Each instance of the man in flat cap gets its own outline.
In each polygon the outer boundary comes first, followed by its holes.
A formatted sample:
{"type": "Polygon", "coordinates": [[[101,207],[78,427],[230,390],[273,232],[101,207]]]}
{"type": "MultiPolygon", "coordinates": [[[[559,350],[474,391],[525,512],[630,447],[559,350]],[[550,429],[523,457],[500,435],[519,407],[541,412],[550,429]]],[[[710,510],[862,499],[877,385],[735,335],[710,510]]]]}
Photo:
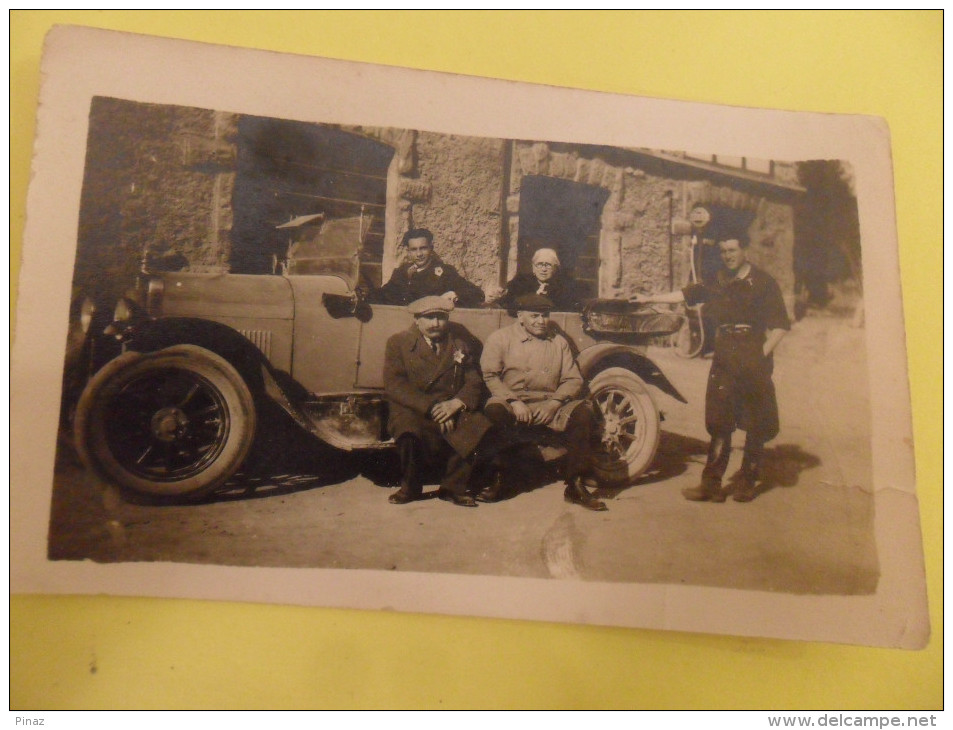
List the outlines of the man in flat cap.
{"type": "MultiPolygon", "coordinates": [[[[551,328],[549,317],[553,304],[546,296],[531,293],[516,300],[517,322],[492,333],[486,342],[481,359],[483,376],[491,395],[483,413],[499,428],[504,440],[518,443],[532,431],[543,429],[561,434],[568,450],[565,462],[565,500],[592,510],[606,510],[606,505],[591,495],[585,485],[585,478],[590,472],[591,438],[595,417],[591,405],[584,397],[585,384],[566,339],[551,328]]],[[[496,501],[503,484],[498,480],[477,496],[482,501],[496,501]]]]}
{"type": "Polygon", "coordinates": [[[406,261],[394,270],[388,282],[378,289],[369,293],[369,299],[372,303],[406,305],[422,297],[434,295],[443,296],[462,307],[477,307],[484,303],[484,293],[480,288],[466,279],[452,266],[443,262],[434,250],[433,235],[427,228],[410,229],[403,237],[402,244],[406,249],[406,261]]]}
{"type": "Polygon", "coordinates": [[[386,346],[383,377],[385,392],[389,405],[388,430],[396,440],[402,471],[401,488],[388,499],[392,504],[405,504],[420,498],[422,491],[422,469],[436,459],[446,457],[447,461],[438,496],[457,505],[475,507],[477,502],[468,493],[478,445],[492,427],[490,421],[478,411],[484,393],[482,380],[477,365],[479,344],[464,328],[450,324],[449,317],[454,306],[446,297],[428,296],[412,302],[407,309],[414,315],[414,322],[409,328],[390,337],[386,346]]]}
{"type": "Polygon", "coordinates": [[[512,311],[515,307],[517,299],[528,294],[539,294],[549,298],[555,311],[581,311],[583,304],[583,297],[576,281],[562,271],[559,256],[553,248],[539,248],[533,255],[531,272],[517,274],[502,291],[497,292],[492,298],[500,306],[512,311]]]}

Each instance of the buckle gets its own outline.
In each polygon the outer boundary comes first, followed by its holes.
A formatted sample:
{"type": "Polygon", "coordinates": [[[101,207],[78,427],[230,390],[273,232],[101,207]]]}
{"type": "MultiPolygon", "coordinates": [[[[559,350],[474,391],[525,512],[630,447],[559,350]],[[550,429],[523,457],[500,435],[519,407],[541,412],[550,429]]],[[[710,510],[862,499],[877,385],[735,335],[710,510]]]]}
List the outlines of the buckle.
{"type": "Polygon", "coordinates": [[[751,325],[743,324],[727,324],[725,325],[720,325],[718,330],[730,334],[745,334],[750,333],[753,329],[751,325]]]}

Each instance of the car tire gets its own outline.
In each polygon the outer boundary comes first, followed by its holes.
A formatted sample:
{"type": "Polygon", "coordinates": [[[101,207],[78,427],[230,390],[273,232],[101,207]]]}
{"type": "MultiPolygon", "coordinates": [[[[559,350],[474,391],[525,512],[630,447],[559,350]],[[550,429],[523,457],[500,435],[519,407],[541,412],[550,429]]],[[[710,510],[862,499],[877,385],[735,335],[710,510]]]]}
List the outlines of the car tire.
{"type": "Polygon", "coordinates": [[[74,422],[74,433],[78,452],[85,465],[124,490],[158,501],[192,501],[202,498],[225,483],[236,472],[249,453],[256,435],[256,403],[246,383],[231,364],[211,351],[192,345],[179,345],[148,354],[126,353],[107,364],[89,381],[80,398],[74,422]]]}
{"type": "Polygon", "coordinates": [[[674,347],[676,356],[689,359],[699,356],[705,344],[704,331],[704,325],[700,315],[697,310],[689,310],[686,319],[674,336],[674,347]]]}
{"type": "Polygon", "coordinates": [[[593,469],[596,477],[602,484],[617,485],[632,482],[650,466],[657,451],[660,435],[660,422],[658,412],[645,383],[631,371],[621,367],[610,367],[598,373],[589,383],[591,398],[597,417],[597,440],[593,446],[593,469]]]}

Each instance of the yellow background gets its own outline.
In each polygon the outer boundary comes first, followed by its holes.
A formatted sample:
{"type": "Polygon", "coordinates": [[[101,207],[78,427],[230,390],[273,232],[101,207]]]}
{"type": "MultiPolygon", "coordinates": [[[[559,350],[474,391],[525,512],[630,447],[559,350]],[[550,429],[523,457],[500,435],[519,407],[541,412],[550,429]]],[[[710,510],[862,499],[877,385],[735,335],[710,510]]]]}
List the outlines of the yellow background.
{"type": "Polygon", "coordinates": [[[785,641],[494,620],[175,600],[25,596],[11,598],[11,709],[25,710],[93,708],[512,708],[922,710],[942,708],[941,314],[942,216],[942,11],[716,11],[508,12],[491,11],[11,11],[11,258],[13,287],[18,273],[43,34],[54,24],[77,24],[217,43],[622,93],[734,105],[883,116],[889,123],[893,143],[902,279],[913,409],[918,484],[933,636],[927,649],[917,652],[785,641]]]}

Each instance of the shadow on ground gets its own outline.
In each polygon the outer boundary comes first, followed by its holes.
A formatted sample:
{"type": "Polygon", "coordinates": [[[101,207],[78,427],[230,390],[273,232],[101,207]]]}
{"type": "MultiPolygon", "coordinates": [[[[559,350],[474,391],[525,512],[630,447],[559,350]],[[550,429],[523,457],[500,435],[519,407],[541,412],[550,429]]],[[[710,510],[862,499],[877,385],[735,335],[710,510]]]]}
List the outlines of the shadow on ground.
{"type": "MultiPolygon", "coordinates": [[[[397,488],[400,480],[399,460],[394,449],[349,453],[328,446],[288,420],[272,419],[248,466],[231,480],[222,491],[210,497],[209,501],[227,501],[273,497],[345,482],[360,475],[382,488],[397,488]]],[[[597,496],[611,499],[632,488],[666,481],[684,474],[692,464],[704,464],[708,446],[706,441],[676,433],[662,432],[658,451],[651,468],[629,484],[599,487],[596,491],[597,496]]],[[[532,491],[561,480],[562,460],[530,443],[515,452],[503,499],[532,491]]],[[[796,486],[801,472],[820,465],[820,459],[795,444],[780,444],[767,449],[758,494],[777,488],[796,486]]],[[[438,484],[440,476],[440,464],[432,464],[425,477],[426,484],[438,484]]],[[[737,471],[728,481],[734,484],[738,479],[737,471]]],[[[478,480],[485,480],[487,475],[478,475],[478,480]]]]}

